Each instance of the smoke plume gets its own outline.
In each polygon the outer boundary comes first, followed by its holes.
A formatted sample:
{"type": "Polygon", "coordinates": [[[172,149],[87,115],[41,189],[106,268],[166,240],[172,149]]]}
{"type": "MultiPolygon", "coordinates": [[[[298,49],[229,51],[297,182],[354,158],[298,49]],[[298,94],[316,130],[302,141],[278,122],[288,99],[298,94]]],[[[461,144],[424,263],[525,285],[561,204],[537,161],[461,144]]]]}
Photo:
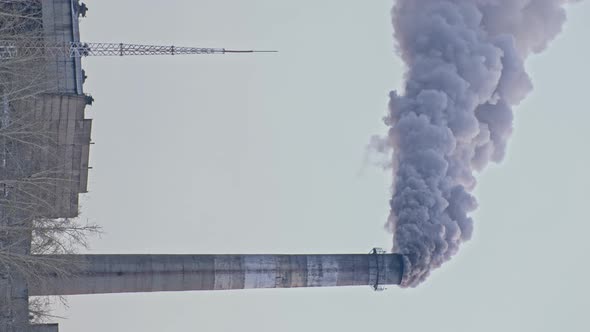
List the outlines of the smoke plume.
{"type": "Polygon", "coordinates": [[[388,227],[394,231],[394,251],[405,255],[404,287],[415,287],[427,277],[431,270],[438,267],[457,253],[461,243],[470,239],[473,231],[473,222],[469,215],[478,205],[471,193],[476,183],[473,172],[483,170],[490,161],[497,162],[503,160],[508,139],[512,133],[513,108],[533,89],[523,61],[531,54],[543,51],[549,42],[559,33],[566,18],[563,6],[572,1],[562,0],[397,0],[392,11],[395,33],[400,55],[407,66],[404,93],[391,92],[388,114],[384,121],[390,127],[387,142],[393,149],[394,184],[388,227]]]}

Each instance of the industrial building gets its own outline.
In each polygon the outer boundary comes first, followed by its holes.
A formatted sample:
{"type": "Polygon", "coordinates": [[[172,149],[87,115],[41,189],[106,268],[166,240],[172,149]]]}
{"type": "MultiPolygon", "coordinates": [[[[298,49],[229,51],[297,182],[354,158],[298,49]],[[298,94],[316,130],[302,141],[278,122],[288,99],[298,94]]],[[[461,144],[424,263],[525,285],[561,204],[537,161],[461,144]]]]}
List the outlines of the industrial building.
{"type": "MultiPolygon", "coordinates": [[[[42,56],[38,58],[20,59],[31,78],[25,87],[18,87],[12,90],[3,81],[1,94],[1,127],[4,131],[0,141],[1,154],[0,173],[2,204],[0,208],[0,250],[16,257],[30,254],[31,236],[28,225],[34,218],[72,218],[78,216],[79,194],[87,192],[89,153],[92,120],[87,118],[85,112],[91,98],[83,92],[84,73],[79,58],[42,56]],[[9,230],[20,228],[26,231],[15,232],[9,230]]],[[[14,17],[22,17],[21,22],[8,22],[5,15],[0,22],[0,28],[5,39],[10,27],[8,23],[23,29],[23,33],[54,43],[67,43],[79,41],[79,17],[86,13],[86,6],[75,0],[2,1],[0,10],[5,13],[18,12],[14,17]]],[[[0,266],[0,331],[58,331],[57,324],[29,326],[29,286],[24,276],[8,266],[0,266]]]]}
{"type": "MultiPolygon", "coordinates": [[[[56,187],[60,191],[55,194],[55,210],[46,217],[57,218],[74,217],[78,215],[78,194],[87,192],[87,185],[89,165],[89,149],[92,120],[85,117],[85,109],[89,98],[83,91],[84,73],[81,66],[81,60],[78,56],[73,58],[56,56],[47,60],[47,81],[49,85],[46,92],[42,97],[35,100],[35,104],[25,106],[35,110],[37,119],[47,122],[50,128],[49,132],[55,135],[52,139],[54,150],[47,155],[58,157],[53,159],[53,166],[51,159],[44,155],[44,160],[38,161],[40,169],[58,169],[69,185],[56,187]]],[[[43,35],[46,41],[56,43],[80,42],[79,23],[80,9],[82,5],[73,0],[42,0],[43,35]]]]}
{"type": "MultiPolygon", "coordinates": [[[[4,123],[27,122],[21,127],[26,127],[27,139],[34,139],[34,144],[18,144],[23,142],[22,135],[14,142],[3,142],[3,162],[0,171],[4,179],[19,176],[30,176],[40,173],[52,172],[52,178],[61,180],[55,187],[56,192],[45,194],[44,198],[52,207],[41,215],[48,218],[70,218],[78,216],[78,195],[87,191],[90,137],[92,120],[85,117],[86,104],[91,103],[92,98],[83,92],[84,74],[79,57],[68,57],[56,55],[23,60],[28,67],[39,67],[38,72],[27,73],[34,78],[36,85],[31,88],[27,86],[21,90],[29,89],[28,94],[11,96],[9,92],[4,94],[2,117],[4,123]]],[[[86,8],[74,0],[32,0],[26,2],[30,8],[21,9],[26,13],[30,12],[41,24],[32,28],[37,29],[45,42],[50,43],[67,44],[79,41],[79,8],[86,8]]],[[[32,81],[25,84],[33,85],[32,81]]]]}
{"type": "MultiPolygon", "coordinates": [[[[385,285],[399,285],[403,277],[403,256],[375,250],[368,254],[312,255],[50,255],[31,252],[31,231],[12,233],[2,230],[25,225],[39,218],[56,219],[78,217],[79,194],[87,193],[92,121],[86,117],[86,107],[93,99],[84,93],[83,84],[86,77],[81,64],[82,55],[155,55],[248,53],[273,51],[236,50],[127,44],[85,43],[80,41],[79,18],[86,15],[86,6],[77,0],[30,0],[18,2],[0,2],[0,6],[15,6],[32,20],[27,29],[34,37],[25,41],[24,52],[18,54],[31,64],[27,70],[39,67],[32,85],[34,94],[12,99],[5,86],[1,87],[0,129],[5,129],[16,123],[19,134],[25,132],[26,136],[0,136],[1,159],[0,166],[0,189],[8,206],[0,206],[0,250],[16,256],[31,257],[46,262],[66,262],[73,272],[63,276],[51,271],[39,271],[38,279],[32,280],[20,272],[0,264],[0,331],[12,332],[19,331],[58,332],[58,324],[31,325],[29,321],[29,296],[178,291],[218,291],[239,289],[364,286],[379,290],[385,285]],[[26,208],[10,205],[25,203],[26,208]]],[[[4,42],[0,38],[0,57],[17,55],[18,41],[4,42]]],[[[0,33],[3,27],[0,20],[0,33]]]]}

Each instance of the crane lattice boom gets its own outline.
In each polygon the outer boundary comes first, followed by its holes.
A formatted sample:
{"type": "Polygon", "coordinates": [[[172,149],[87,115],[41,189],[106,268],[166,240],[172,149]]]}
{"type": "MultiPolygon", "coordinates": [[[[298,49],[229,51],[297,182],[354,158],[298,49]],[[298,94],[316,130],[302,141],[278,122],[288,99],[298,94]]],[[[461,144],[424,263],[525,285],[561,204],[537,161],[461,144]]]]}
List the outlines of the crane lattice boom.
{"type": "Polygon", "coordinates": [[[26,40],[24,41],[0,41],[0,59],[19,57],[38,56],[61,56],[75,58],[90,56],[115,56],[138,55],[175,55],[198,54],[250,53],[265,52],[277,52],[275,51],[239,50],[231,50],[223,48],[210,48],[188,47],[134,44],[116,43],[97,43],[75,42],[64,44],[52,44],[48,43],[43,40],[26,40]]]}

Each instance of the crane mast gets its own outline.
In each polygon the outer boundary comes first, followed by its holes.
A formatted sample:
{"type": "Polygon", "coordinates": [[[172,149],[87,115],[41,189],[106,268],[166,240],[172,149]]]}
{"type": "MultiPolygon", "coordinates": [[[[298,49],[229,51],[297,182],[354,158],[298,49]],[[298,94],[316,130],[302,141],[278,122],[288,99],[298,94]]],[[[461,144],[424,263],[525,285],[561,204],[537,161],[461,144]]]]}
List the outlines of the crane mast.
{"type": "Polygon", "coordinates": [[[277,51],[243,50],[236,50],[221,48],[184,47],[178,46],[154,45],[114,43],[75,42],[60,44],[58,43],[54,44],[48,43],[43,40],[28,40],[22,41],[0,41],[0,59],[20,57],[31,57],[60,56],[72,58],[77,58],[89,56],[129,56],[152,55],[178,55],[201,54],[253,53],[260,53],[277,52],[277,51]]]}

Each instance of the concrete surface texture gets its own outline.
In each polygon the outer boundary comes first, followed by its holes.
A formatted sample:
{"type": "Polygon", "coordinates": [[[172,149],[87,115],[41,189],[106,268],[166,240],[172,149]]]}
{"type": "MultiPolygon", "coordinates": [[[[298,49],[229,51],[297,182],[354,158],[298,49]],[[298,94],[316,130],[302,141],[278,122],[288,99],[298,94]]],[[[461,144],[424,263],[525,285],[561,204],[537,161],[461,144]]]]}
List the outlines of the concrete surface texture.
{"type": "Polygon", "coordinates": [[[376,286],[400,283],[403,272],[402,256],[395,254],[358,254],[356,255],[76,255],[72,257],[80,267],[77,274],[69,279],[47,277],[43,284],[30,287],[28,295],[66,295],[112,293],[238,289],[348,286],[376,286]]]}

